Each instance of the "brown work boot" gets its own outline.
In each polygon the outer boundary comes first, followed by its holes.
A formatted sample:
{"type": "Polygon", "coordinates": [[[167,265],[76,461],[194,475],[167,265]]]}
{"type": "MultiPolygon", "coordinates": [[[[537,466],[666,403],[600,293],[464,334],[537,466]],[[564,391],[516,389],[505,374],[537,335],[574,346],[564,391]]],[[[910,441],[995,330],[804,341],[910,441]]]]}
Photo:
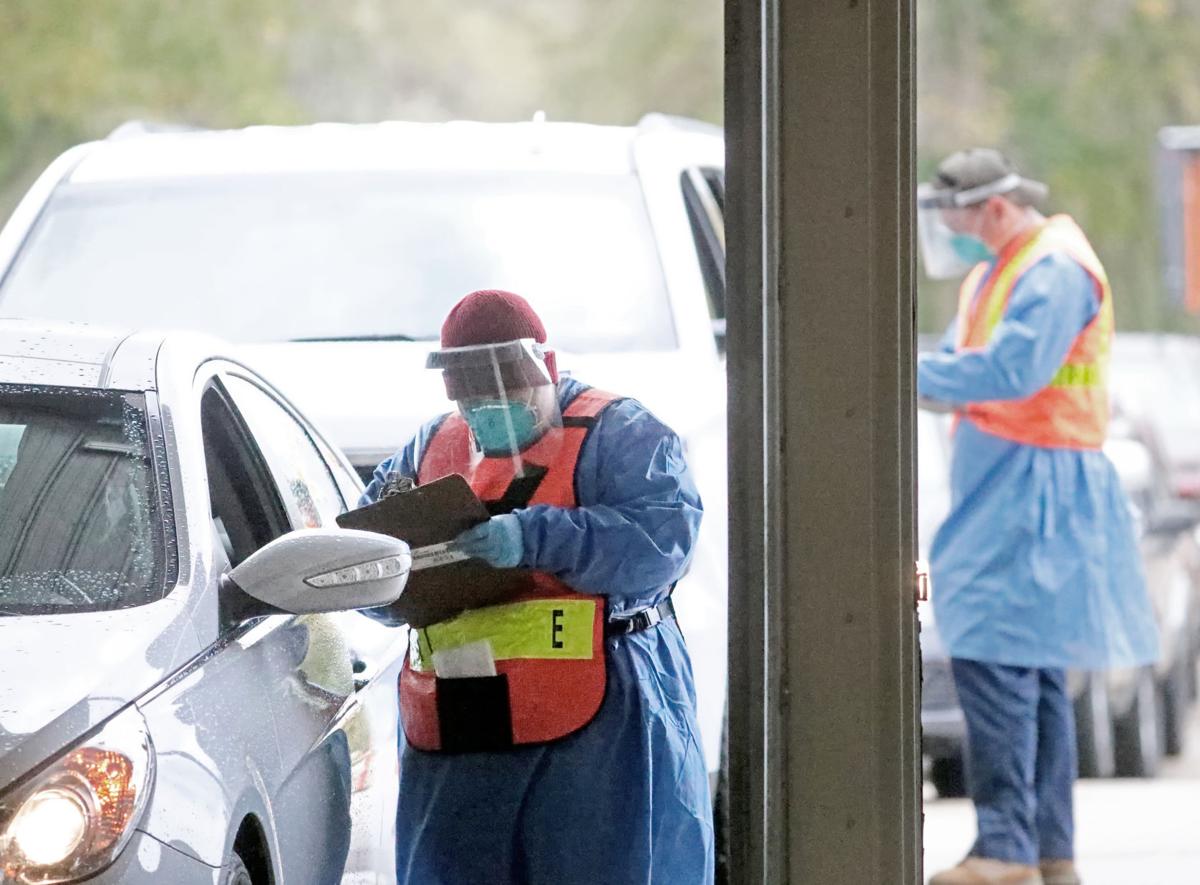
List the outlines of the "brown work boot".
{"type": "Polygon", "coordinates": [[[937,874],[929,880],[929,885],[1044,885],[1042,876],[1037,867],[980,857],[968,857],[957,866],[937,874]]]}
{"type": "Polygon", "coordinates": [[[1040,862],[1040,869],[1043,877],[1044,885],[1082,885],[1073,860],[1044,860],[1040,862]]]}

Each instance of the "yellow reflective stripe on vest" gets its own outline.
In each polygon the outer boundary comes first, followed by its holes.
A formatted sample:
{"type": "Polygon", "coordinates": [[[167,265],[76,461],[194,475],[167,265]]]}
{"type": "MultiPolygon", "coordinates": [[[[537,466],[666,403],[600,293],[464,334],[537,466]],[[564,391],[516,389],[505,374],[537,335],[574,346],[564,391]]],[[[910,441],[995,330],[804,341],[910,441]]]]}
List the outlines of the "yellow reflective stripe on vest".
{"type": "Polygon", "coordinates": [[[965,347],[971,332],[970,324],[966,321],[972,317],[972,308],[975,298],[979,296],[981,286],[986,277],[989,265],[985,262],[980,262],[971,269],[960,288],[958,311],[959,320],[956,331],[956,346],[960,348],[965,347]]]}
{"type": "Polygon", "coordinates": [[[1092,388],[1102,386],[1104,381],[1101,366],[1093,364],[1064,364],[1055,375],[1051,382],[1052,387],[1083,387],[1092,388]]]}
{"type": "Polygon", "coordinates": [[[1026,269],[1025,264],[1030,254],[1043,239],[1040,234],[1026,243],[1002,268],[990,294],[990,302],[987,306],[985,332],[989,342],[1005,311],[1011,291],[1018,275],[1026,269]]]}
{"type": "Polygon", "coordinates": [[[553,599],[517,602],[468,611],[450,620],[414,631],[416,637],[410,662],[414,670],[432,670],[432,653],[484,641],[490,642],[494,660],[528,659],[585,660],[594,657],[593,638],[594,618],[598,601],[586,599],[553,599]]]}

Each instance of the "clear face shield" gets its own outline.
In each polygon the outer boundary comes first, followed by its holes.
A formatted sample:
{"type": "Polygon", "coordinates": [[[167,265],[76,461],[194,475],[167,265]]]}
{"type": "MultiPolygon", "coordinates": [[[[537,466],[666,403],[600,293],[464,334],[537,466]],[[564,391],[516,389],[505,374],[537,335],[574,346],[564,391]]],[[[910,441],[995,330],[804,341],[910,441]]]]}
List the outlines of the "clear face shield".
{"type": "Polygon", "coordinates": [[[532,445],[553,440],[562,423],[556,388],[546,361],[548,351],[531,338],[501,343],[444,349],[430,354],[426,367],[442,371],[448,394],[469,426],[474,444],[472,455],[476,458],[511,458],[519,462],[532,445]]]}
{"type": "Polygon", "coordinates": [[[919,185],[917,192],[917,219],[920,250],[925,273],[932,279],[950,279],[963,276],[979,262],[989,260],[991,254],[981,237],[983,222],[982,204],[990,197],[1010,193],[1019,187],[1023,180],[1019,174],[1014,173],[979,187],[957,191],[945,188],[937,188],[927,183],[919,185]]]}

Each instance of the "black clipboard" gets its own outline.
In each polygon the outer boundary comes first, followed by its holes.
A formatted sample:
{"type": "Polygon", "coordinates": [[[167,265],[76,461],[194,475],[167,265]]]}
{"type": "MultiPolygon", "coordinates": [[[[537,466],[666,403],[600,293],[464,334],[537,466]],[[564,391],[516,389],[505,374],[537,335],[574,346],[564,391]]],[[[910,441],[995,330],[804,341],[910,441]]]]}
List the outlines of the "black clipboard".
{"type": "MultiPolygon", "coordinates": [[[[337,516],[339,527],[372,531],[405,540],[413,550],[451,541],[462,532],[489,519],[488,510],[475,494],[463,476],[453,474],[427,484],[386,497],[375,503],[337,516]]],[[[388,607],[393,616],[415,627],[422,627],[445,620],[465,610],[499,603],[533,587],[530,572],[520,569],[496,569],[479,560],[468,559],[412,571],[400,597],[388,607]]]]}

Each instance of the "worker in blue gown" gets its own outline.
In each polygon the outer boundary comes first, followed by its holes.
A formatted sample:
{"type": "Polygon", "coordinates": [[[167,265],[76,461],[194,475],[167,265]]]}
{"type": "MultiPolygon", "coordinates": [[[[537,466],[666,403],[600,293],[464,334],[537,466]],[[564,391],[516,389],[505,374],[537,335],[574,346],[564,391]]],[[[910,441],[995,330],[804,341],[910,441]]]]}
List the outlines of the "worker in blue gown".
{"type": "MultiPolygon", "coordinates": [[[[499,747],[444,753],[447,740],[477,740],[479,728],[464,736],[447,735],[446,708],[422,710],[401,691],[401,753],[396,848],[398,882],[419,885],[612,883],[616,885],[711,883],[714,875],[713,825],[708,781],[697,723],[695,691],[688,652],[670,604],[671,589],[687,568],[703,511],[677,436],[635,400],[601,393],[572,378],[559,377],[542,322],[522,298],[492,289],[468,295],[451,311],[442,329],[442,350],[431,356],[430,366],[441,369],[457,411],[430,421],[402,450],[380,464],[360,504],[452,472],[466,476],[495,515],[451,546],[497,567],[529,569],[550,579],[542,590],[551,600],[598,599],[603,618],[602,702],[584,726],[564,715],[559,735],[541,741],[530,718],[527,744],[518,739],[523,726],[526,680],[539,680],[544,660],[503,660],[513,637],[502,637],[520,603],[470,611],[453,623],[415,632],[436,636],[445,655],[448,635],[485,657],[479,683],[487,686],[494,669],[504,669],[512,702],[499,747]],[[469,630],[495,610],[510,612],[480,644],[469,630]]],[[[551,680],[539,700],[571,707],[570,684],[551,680]]],[[[458,690],[457,681],[436,676],[437,691],[458,690]]]]}
{"type": "Polygon", "coordinates": [[[977,812],[978,838],[963,864],[932,877],[932,885],[979,885],[985,883],[1076,885],[1072,788],[1076,773],[1074,721],[1064,670],[1142,666],[1158,658],[1157,632],[1143,577],[1129,505],[1111,463],[1101,450],[1108,419],[1107,371],[1112,325],[1112,294],[1102,266],[1080,229],[1065,214],[1046,218],[1035,207],[1048,194],[1044,184],[1022,177],[1010,160],[992,149],[975,149],[950,155],[918,193],[919,229],[926,272],[938,277],[965,272],[957,315],[938,352],[920,356],[917,379],[919,397],[957,412],[951,471],[951,510],[930,548],[937,627],[946,644],[967,729],[967,782],[977,812]]]}

